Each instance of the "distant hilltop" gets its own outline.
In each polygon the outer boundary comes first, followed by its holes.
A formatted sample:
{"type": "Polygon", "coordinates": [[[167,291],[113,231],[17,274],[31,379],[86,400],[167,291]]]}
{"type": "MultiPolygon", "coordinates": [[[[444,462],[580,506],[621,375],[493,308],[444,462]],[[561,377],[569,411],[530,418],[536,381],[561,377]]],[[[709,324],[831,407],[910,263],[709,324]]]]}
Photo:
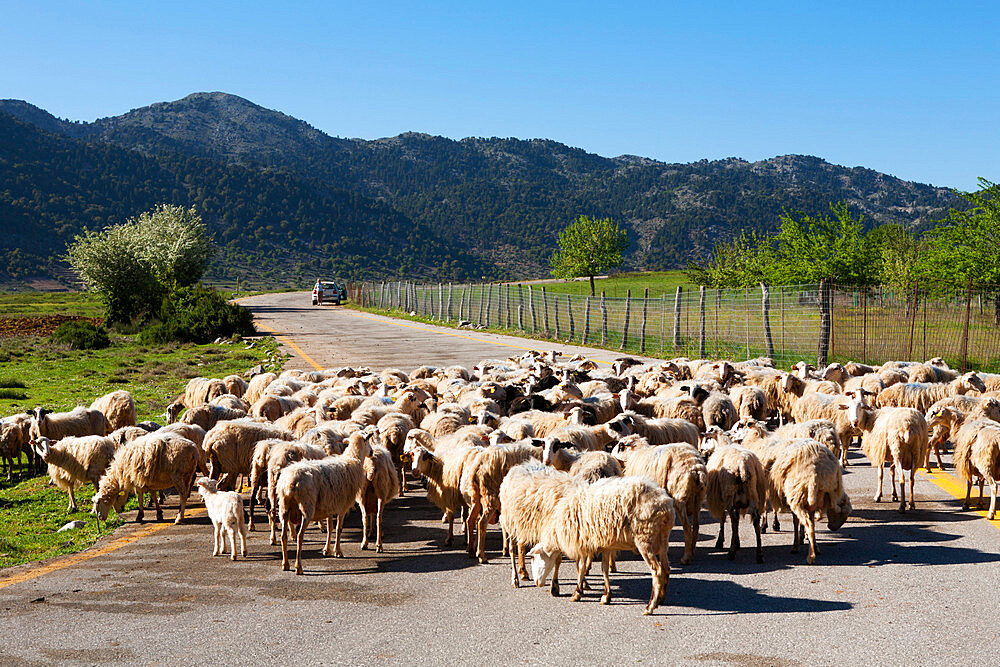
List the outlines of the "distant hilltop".
{"type": "Polygon", "coordinates": [[[871,225],[895,221],[911,227],[924,227],[960,201],[950,189],[906,181],[862,167],[845,168],[812,156],[786,155],[752,163],[736,158],[673,165],[637,155],[607,158],[546,139],[474,138],[455,140],[414,132],[372,141],[331,137],[303,121],[229,94],[214,91],[152,105],[91,123],[66,121],[21,100],[0,100],[0,228],[0,280],[16,280],[28,275],[55,275],[66,243],[84,228],[99,228],[135,215],[161,201],[197,206],[210,225],[220,249],[210,271],[215,277],[242,276],[281,284],[334,274],[346,278],[400,275],[445,279],[543,276],[559,230],[580,214],[614,218],[627,229],[633,242],[625,261],[628,268],[675,269],[745,229],[773,231],[784,209],[823,214],[833,201],[844,201],[871,225]]]}

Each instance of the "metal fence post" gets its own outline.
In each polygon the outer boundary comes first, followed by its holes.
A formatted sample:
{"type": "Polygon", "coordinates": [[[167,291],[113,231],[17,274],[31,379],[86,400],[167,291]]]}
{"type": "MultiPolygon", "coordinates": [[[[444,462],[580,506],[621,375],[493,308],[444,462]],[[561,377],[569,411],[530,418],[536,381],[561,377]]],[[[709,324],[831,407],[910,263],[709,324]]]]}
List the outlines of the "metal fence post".
{"type": "Polygon", "coordinates": [[[531,333],[535,333],[537,330],[537,320],[533,297],[533,291],[532,287],[528,284],[528,307],[530,312],[531,318],[531,333]]]}
{"type": "Polygon", "coordinates": [[[830,287],[827,279],[822,279],[819,287],[820,295],[820,333],[818,349],[817,364],[818,367],[824,367],[828,364],[830,344],[831,315],[830,310],[830,304],[828,292],[830,287]]]}
{"type": "Polygon", "coordinates": [[[701,285],[700,288],[699,311],[699,358],[704,359],[706,354],[705,344],[706,326],[705,292],[705,286],[701,285]]]}
{"type": "Polygon", "coordinates": [[[608,331],[607,324],[607,312],[605,296],[605,291],[602,290],[600,306],[602,317],[602,324],[601,345],[606,347],[607,341],[607,335],[608,331]]]}
{"type": "Polygon", "coordinates": [[[680,315],[681,309],[682,287],[677,285],[675,296],[674,309],[673,332],[672,341],[675,352],[680,346],[680,315]]]}
{"type": "Polygon", "coordinates": [[[584,328],[581,341],[581,344],[586,345],[590,330],[590,314],[591,298],[588,294],[585,299],[584,328]]]}

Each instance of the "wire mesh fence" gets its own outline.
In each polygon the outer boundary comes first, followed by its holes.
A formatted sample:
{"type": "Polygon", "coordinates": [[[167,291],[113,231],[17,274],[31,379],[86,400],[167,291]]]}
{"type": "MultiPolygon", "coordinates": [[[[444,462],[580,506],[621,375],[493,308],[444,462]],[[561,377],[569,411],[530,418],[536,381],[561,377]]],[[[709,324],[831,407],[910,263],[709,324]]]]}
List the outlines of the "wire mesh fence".
{"type": "Polygon", "coordinates": [[[427,319],[509,331],[563,342],[618,350],[624,353],[664,357],[686,356],[736,359],[769,356],[782,367],[804,359],[823,364],[833,360],[878,363],[888,360],[942,357],[955,367],[994,368],[1000,365],[1000,290],[986,290],[953,298],[932,298],[925,292],[901,292],[880,288],[859,288],[820,284],[732,289],[678,289],[671,294],[628,294],[624,297],[554,294],[539,286],[512,284],[429,284],[397,281],[351,284],[351,299],[363,306],[386,312],[400,311],[427,319]]]}

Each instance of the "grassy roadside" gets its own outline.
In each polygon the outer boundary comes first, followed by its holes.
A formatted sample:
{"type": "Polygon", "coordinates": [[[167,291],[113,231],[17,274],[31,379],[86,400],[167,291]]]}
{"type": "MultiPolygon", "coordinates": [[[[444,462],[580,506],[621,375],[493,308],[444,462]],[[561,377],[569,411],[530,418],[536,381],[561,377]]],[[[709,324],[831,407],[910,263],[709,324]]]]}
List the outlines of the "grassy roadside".
{"type": "MultiPolygon", "coordinates": [[[[622,273],[607,278],[595,279],[595,289],[598,296],[604,291],[607,297],[625,297],[629,289],[633,297],[641,297],[644,289],[648,288],[651,297],[659,297],[664,294],[673,295],[679,285],[686,290],[695,286],[689,282],[683,270],[674,271],[622,273]]],[[[590,280],[580,280],[578,281],[560,281],[532,284],[533,287],[544,287],[548,293],[590,295],[590,280]]]]}
{"type": "Polygon", "coordinates": [[[0,317],[26,317],[50,315],[63,315],[87,317],[103,317],[103,306],[94,294],[87,292],[60,292],[56,293],[42,292],[21,292],[17,293],[0,293],[0,317]]]}
{"type": "MultiPolygon", "coordinates": [[[[281,369],[285,359],[273,338],[265,337],[248,342],[219,345],[170,344],[161,346],[142,346],[131,337],[112,334],[112,345],[106,349],[89,351],[73,350],[38,336],[0,338],[0,418],[42,405],[59,411],[90,403],[95,397],[120,388],[133,393],[139,420],[149,419],[162,423],[162,412],[172,399],[182,393],[188,379],[198,376],[221,377],[262,365],[269,370],[281,369]]],[[[85,549],[121,524],[114,519],[99,526],[89,512],[93,487],[89,484],[76,491],[77,505],[83,511],[67,514],[68,495],[48,485],[48,476],[22,472],[11,481],[0,475],[0,568],[40,560],[85,549]],[[59,527],[75,519],[86,521],[86,526],[57,534],[59,527]]],[[[63,308],[78,307],[74,313],[98,318],[103,314],[96,299],[77,295],[26,293],[0,296],[1,314],[29,317],[41,314],[69,314],[63,308]]],[[[125,508],[135,509],[134,497],[125,508]]]]}

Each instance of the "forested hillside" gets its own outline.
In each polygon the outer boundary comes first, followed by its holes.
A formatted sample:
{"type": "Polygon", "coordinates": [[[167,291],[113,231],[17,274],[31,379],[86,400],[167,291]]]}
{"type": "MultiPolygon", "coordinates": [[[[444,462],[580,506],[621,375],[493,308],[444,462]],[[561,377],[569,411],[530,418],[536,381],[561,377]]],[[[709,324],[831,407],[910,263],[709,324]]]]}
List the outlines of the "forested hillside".
{"type": "MultiPolygon", "coordinates": [[[[635,156],[606,158],[548,140],[473,138],[457,141],[414,132],[372,141],[331,137],[299,120],[225,93],[196,93],[176,102],[160,103],[90,123],[62,121],[23,101],[0,101],[0,109],[33,127],[5,118],[2,131],[17,138],[0,146],[0,162],[16,164],[0,176],[0,226],[17,223],[17,241],[0,243],[10,258],[15,247],[28,254],[56,252],[81,226],[98,226],[133,215],[158,200],[198,205],[212,225],[222,249],[212,273],[273,269],[280,263],[308,272],[323,266],[345,275],[376,275],[400,272],[419,275],[512,277],[543,274],[559,230],[580,214],[614,218],[623,224],[633,242],[626,261],[631,268],[670,269],[709,252],[717,240],[727,240],[742,229],[774,230],[783,209],[823,213],[832,201],[844,201],[872,225],[893,221],[915,226],[927,224],[959,201],[950,190],[905,181],[867,169],[838,167],[815,157],[791,155],[753,163],[736,158],[673,165],[635,156]]],[[[11,265],[27,271],[23,258],[11,265]]]]}

